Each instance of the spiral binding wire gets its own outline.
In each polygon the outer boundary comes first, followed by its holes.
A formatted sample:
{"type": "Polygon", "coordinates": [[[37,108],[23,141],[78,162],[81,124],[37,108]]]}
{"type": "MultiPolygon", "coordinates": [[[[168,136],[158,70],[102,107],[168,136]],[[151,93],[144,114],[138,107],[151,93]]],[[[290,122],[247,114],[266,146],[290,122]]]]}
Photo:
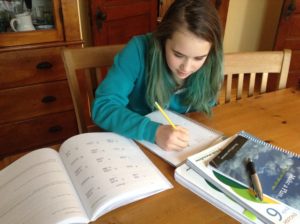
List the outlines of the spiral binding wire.
{"type": "Polygon", "coordinates": [[[273,145],[262,140],[244,131],[240,131],[238,134],[241,136],[242,136],[255,142],[271,148],[285,153],[291,155],[296,158],[300,159],[300,155],[296,153],[286,150],[278,146],[273,145]]]}

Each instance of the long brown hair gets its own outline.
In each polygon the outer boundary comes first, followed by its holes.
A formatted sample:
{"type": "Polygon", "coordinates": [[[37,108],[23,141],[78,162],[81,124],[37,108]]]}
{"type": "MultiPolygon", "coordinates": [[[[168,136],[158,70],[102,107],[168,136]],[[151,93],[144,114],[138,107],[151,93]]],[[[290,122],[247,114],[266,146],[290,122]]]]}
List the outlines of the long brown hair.
{"type": "Polygon", "coordinates": [[[176,84],[167,65],[165,57],[165,44],[168,39],[172,38],[173,33],[183,26],[187,27],[190,32],[212,44],[209,54],[203,66],[192,75],[187,78],[185,85],[187,87],[182,104],[189,106],[190,105],[193,110],[202,111],[208,114],[211,112],[211,103],[215,100],[221,84],[223,80],[223,42],[222,28],[217,11],[208,0],[175,0],[166,13],[150,40],[150,45],[149,54],[147,60],[147,92],[146,97],[148,105],[153,105],[153,101],[157,101],[163,105],[166,105],[174,91],[176,84]]]}

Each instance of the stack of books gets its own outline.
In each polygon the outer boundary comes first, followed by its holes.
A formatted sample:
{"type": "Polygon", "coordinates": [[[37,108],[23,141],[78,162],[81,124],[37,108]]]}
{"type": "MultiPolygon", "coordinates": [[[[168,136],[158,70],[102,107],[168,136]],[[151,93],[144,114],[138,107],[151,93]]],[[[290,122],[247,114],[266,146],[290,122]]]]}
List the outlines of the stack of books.
{"type": "Polygon", "coordinates": [[[175,179],[182,185],[239,221],[243,223],[276,223],[293,224],[300,223],[300,193],[299,189],[300,181],[300,158],[299,156],[262,141],[246,132],[242,131],[235,135],[217,144],[191,156],[189,156],[184,164],[176,168],[175,173],[175,179]],[[261,185],[263,194],[261,198],[257,195],[256,189],[247,168],[246,160],[251,159],[256,166],[256,174],[261,185]]]}

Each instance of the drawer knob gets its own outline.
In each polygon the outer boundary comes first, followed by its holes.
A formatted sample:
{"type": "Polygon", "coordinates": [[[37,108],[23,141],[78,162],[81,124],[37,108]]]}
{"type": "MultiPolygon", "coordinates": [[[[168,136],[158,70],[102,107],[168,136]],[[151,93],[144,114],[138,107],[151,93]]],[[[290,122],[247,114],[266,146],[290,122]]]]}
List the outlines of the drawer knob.
{"type": "Polygon", "coordinates": [[[54,96],[47,96],[43,97],[41,101],[46,104],[49,103],[56,101],[56,97],[54,96]]]}
{"type": "Polygon", "coordinates": [[[98,6],[95,17],[96,22],[96,26],[99,32],[101,32],[103,25],[104,21],[105,22],[107,18],[106,12],[105,14],[98,6]]]}
{"type": "Polygon", "coordinates": [[[45,61],[38,63],[36,66],[36,68],[40,70],[49,69],[53,67],[53,66],[50,62],[46,61],[45,61]]]}
{"type": "Polygon", "coordinates": [[[47,130],[51,133],[55,133],[59,132],[63,130],[63,127],[60,125],[55,125],[51,127],[47,130]]]}

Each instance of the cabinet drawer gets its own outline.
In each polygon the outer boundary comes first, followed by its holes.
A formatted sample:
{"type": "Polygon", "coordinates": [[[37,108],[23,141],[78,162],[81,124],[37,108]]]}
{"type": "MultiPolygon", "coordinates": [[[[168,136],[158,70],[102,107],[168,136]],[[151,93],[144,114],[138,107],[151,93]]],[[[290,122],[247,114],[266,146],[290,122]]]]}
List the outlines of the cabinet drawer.
{"type": "Polygon", "coordinates": [[[0,89],[12,88],[13,87],[22,86],[44,82],[51,81],[66,79],[64,67],[61,57],[61,47],[55,47],[53,48],[49,48],[29,50],[24,50],[0,53],[0,89]]]}
{"type": "Polygon", "coordinates": [[[38,116],[69,110],[73,108],[72,100],[67,81],[65,79],[64,81],[60,81],[23,87],[10,89],[6,90],[0,90],[0,119],[0,124],[8,123],[22,120],[38,116]]]}
{"type": "Polygon", "coordinates": [[[17,122],[5,125],[0,125],[0,157],[19,152],[35,149],[46,146],[62,143],[66,139],[78,133],[76,119],[74,111],[68,111],[40,117],[33,119],[21,122],[17,122]]]}

